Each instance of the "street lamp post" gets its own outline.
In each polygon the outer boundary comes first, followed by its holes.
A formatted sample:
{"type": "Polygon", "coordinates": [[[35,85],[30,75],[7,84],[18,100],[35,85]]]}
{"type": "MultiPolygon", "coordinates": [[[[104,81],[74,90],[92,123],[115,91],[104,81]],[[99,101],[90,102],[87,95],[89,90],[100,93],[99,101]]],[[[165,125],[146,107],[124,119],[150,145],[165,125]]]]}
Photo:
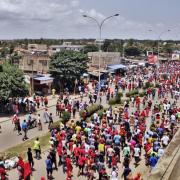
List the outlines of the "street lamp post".
{"type": "Polygon", "coordinates": [[[32,66],[31,73],[31,77],[32,75],[31,82],[31,95],[35,94],[34,93],[34,61],[32,57],[35,53],[34,51],[32,52],[31,52],[30,56],[31,68],[32,66]]]}
{"type": "Polygon", "coordinates": [[[100,22],[96,19],[93,17],[87,15],[83,15],[83,17],[88,18],[96,22],[97,26],[99,30],[99,63],[98,61],[99,68],[98,66],[99,70],[99,82],[98,93],[100,90],[100,86],[101,88],[100,82],[101,78],[100,75],[101,77],[100,72],[100,64],[101,52],[102,38],[102,27],[105,22],[106,21],[111,18],[119,16],[119,14],[115,14],[113,15],[108,17],[104,19],[100,22]]]}
{"type": "MultiPolygon", "coordinates": [[[[169,29],[165,31],[164,31],[159,34],[158,35],[158,64],[159,62],[159,57],[160,55],[159,56],[160,52],[160,43],[159,45],[162,35],[164,35],[166,33],[172,31],[169,29]]],[[[148,31],[153,32],[153,30],[150,30],[148,31]]]]}

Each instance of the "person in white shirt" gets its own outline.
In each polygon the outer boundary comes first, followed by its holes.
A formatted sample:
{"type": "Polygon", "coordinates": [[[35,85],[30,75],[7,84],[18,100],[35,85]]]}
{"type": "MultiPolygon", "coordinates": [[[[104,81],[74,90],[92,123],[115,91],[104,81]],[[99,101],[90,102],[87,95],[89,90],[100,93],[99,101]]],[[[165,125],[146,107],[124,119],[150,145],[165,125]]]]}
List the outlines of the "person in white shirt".
{"type": "Polygon", "coordinates": [[[176,117],[173,113],[170,118],[171,122],[176,122],[176,117]]]}
{"type": "Polygon", "coordinates": [[[167,104],[165,102],[163,105],[164,112],[166,115],[167,111],[167,104]]]}
{"type": "Polygon", "coordinates": [[[85,143],[85,151],[87,154],[90,148],[89,144],[85,143]]]}
{"type": "Polygon", "coordinates": [[[112,146],[108,148],[107,151],[108,167],[111,168],[112,162],[112,158],[115,152],[112,146]]]}
{"type": "Polygon", "coordinates": [[[135,165],[137,166],[140,160],[140,153],[141,153],[140,149],[138,145],[136,145],[134,149],[134,153],[135,165]]]}
{"type": "Polygon", "coordinates": [[[111,180],[118,180],[118,174],[115,167],[114,166],[111,174],[111,180]]]}
{"type": "Polygon", "coordinates": [[[164,153],[164,150],[161,146],[158,150],[158,157],[162,157],[164,153]]]}
{"type": "Polygon", "coordinates": [[[166,135],[164,135],[161,140],[162,142],[163,147],[167,147],[167,146],[169,142],[169,137],[166,135]]]}

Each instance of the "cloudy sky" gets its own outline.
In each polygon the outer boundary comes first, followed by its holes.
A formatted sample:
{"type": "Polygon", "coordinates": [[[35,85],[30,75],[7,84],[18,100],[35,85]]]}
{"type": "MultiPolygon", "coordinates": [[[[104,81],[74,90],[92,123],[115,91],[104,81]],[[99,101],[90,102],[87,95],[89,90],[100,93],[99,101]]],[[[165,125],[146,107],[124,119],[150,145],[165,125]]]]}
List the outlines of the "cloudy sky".
{"type": "Polygon", "coordinates": [[[180,0],[0,0],[0,39],[29,38],[98,38],[98,29],[96,23],[87,18],[83,18],[82,15],[86,14],[95,18],[100,22],[105,18],[111,15],[118,13],[121,15],[105,22],[103,26],[102,33],[102,38],[127,38],[150,39],[157,39],[160,34],[170,29],[171,31],[162,34],[161,39],[180,39],[180,13],[179,9],[180,5],[180,0]],[[151,32],[147,31],[151,29],[151,32]]]}

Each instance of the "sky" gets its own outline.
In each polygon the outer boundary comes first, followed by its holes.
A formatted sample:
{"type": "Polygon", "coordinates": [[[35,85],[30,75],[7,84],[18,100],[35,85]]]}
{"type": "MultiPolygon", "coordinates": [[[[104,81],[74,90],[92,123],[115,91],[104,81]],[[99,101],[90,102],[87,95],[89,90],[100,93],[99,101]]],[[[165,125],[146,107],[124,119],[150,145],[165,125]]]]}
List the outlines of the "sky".
{"type": "Polygon", "coordinates": [[[36,38],[58,38],[62,39],[73,38],[92,38],[99,39],[99,30],[96,22],[91,19],[81,16],[85,14],[94,18],[100,23],[105,18],[118,13],[119,17],[114,17],[106,21],[105,22],[102,27],[102,38],[117,39],[127,39],[131,38],[142,39],[180,39],[180,13],[179,9],[180,5],[180,0],[0,0],[0,39],[36,38]]]}

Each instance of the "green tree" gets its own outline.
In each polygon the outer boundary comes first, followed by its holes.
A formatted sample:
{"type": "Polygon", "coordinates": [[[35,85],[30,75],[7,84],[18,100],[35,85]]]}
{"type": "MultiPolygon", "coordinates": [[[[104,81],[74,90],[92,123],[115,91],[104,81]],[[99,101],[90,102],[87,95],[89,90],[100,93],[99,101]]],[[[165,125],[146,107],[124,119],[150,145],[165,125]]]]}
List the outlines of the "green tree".
{"type": "Polygon", "coordinates": [[[127,41],[127,45],[131,47],[132,46],[133,46],[135,41],[133,40],[135,39],[130,39],[128,40],[127,41]]]}
{"type": "Polygon", "coordinates": [[[3,102],[7,101],[9,99],[7,98],[19,97],[23,97],[27,95],[28,93],[28,89],[26,84],[24,80],[24,76],[23,72],[16,67],[9,64],[10,63],[6,63],[2,65],[0,69],[1,69],[0,74],[0,101],[3,102]]]}
{"type": "Polygon", "coordinates": [[[93,45],[87,45],[85,46],[83,52],[84,50],[85,55],[86,54],[89,52],[97,52],[99,49],[97,46],[92,44],[93,45]]]}
{"type": "Polygon", "coordinates": [[[74,87],[76,78],[78,80],[79,80],[81,75],[86,72],[87,68],[88,58],[86,54],[80,52],[68,51],[63,51],[55,54],[51,57],[50,66],[50,72],[54,78],[56,84],[55,84],[62,92],[64,89],[64,85],[66,85],[71,89],[74,87]]]}
{"type": "Polygon", "coordinates": [[[102,49],[104,52],[108,52],[109,50],[109,48],[111,44],[111,40],[106,39],[104,42],[103,46],[102,44],[102,49]]]}
{"type": "Polygon", "coordinates": [[[164,53],[167,53],[170,57],[171,53],[172,55],[173,49],[172,45],[167,43],[167,44],[164,45],[162,49],[164,53]]]}
{"type": "Polygon", "coordinates": [[[125,50],[125,54],[128,56],[139,56],[141,53],[140,49],[136,47],[132,46],[131,47],[127,47],[125,50]]]}
{"type": "Polygon", "coordinates": [[[16,52],[14,52],[10,55],[9,59],[9,63],[14,65],[18,65],[19,63],[20,58],[21,60],[21,56],[16,52]]]}

